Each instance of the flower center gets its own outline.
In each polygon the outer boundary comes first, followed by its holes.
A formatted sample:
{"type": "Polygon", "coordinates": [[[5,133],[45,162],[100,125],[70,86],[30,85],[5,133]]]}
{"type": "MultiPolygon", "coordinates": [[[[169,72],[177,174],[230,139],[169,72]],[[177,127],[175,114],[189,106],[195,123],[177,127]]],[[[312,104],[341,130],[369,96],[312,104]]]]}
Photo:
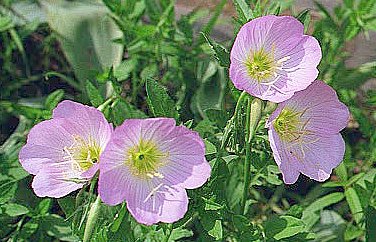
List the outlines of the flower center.
{"type": "Polygon", "coordinates": [[[65,147],[64,149],[67,155],[65,157],[69,159],[70,160],[74,161],[74,168],[81,171],[85,171],[89,169],[93,164],[99,162],[99,158],[101,151],[101,149],[99,145],[91,139],[89,139],[89,141],[84,140],[83,138],[79,136],[75,136],[74,139],[74,143],[69,147],[65,147]]]}
{"type": "Polygon", "coordinates": [[[271,53],[267,53],[262,47],[259,51],[251,52],[251,54],[246,64],[247,70],[249,75],[254,79],[256,79],[259,83],[269,78],[275,73],[276,65],[274,59],[274,55],[271,53]]]}
{"type": "Polygon", "coordinates": [[[303,127],[302,122],[300,118],[302,114],[301,112],[294,111],[285,107],[281,112],[277,118],[273,121],[273,125],[280,138],[285,141],[290,142],[295,141],[293,140],[298,140],[301,135],[305,133],[301,132],[304,131],[302,125],[303,127]]]}
{"type": "Polygon", "coordinates": [[[164,164],[164,158],[168,157],[168,154],[164,154],[160,151],[155,143],[148,141],[140,140],[139,144],[133,147],[128,150],[128,158],[125,162],[130,169],[131,173],[136,176],[144,178],[151,178],[155,177],[164,178],[157,170],[164,164]]]}

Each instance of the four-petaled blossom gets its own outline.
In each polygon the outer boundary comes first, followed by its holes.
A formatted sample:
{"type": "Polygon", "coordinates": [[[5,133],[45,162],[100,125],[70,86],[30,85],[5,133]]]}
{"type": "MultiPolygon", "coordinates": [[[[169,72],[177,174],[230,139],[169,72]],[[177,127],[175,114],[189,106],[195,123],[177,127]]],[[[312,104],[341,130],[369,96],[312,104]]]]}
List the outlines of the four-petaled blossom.
{"type": "Polygon", "coordinates": [[[19,156],[20,162],[24,169],[35,176],[32,185],[34,192],[41,197],[45,196],[58,198],[66,195],[73,191],[82,187],[95,173],[98,169],[99,158],[101,153],[108,142],[111,136],[113,129],[99,110],[71,101],[63,101],[54,109],[52,119],[41,122],[32,128],[28,136],[26,145],[21,150],[19,156]]]}
{"type": "Polygon", "coordinates": [[[119,204],[126,200],[128,209],[138,222],[150,225],[160,221],[170,223],[178,220],[183,217],[187,210],[188,198],[185,189],[192,189],[202,186],[210,176],[211,168],[205,157],[205,148],[204,143],[197,133],[182,126],[176,126],[174,119],[166,118],[154,118],[150,119],[133,119],[127,120],[120,126],[115,129],[111,139],[101,156],[100,173],[98,187],[99,193],[104,203],[111,205],[119,204]]]}
{"type": "Polygon", "coordinates": [[[329,86],[321,81],[315,81],[306,89],[297,93],[290,99],[279,104],[277,108],[270,117],[267,123],[269,139],[275,160],[283,175],[284,182],[288,184],[296,182],[300,173],[318,181],[323,181],[329,178],[333,168],[339,165],[343,158],[345,149],[345,144],[343,138],[339,132],[346,127],[349,117],[349,112],[347,107],[339,101],[335,91],[329,86]]]}
{"type": "Polygon", "coordinates": [[[236,38],[230,54],[230,78],[237,88],[261,99],[279,103],[288,99],[296,92],[307,88],[316,78],[318,74],[317,66],[321,59],[321,49],[319,44],[315,38],[303,34],[304,26],[296,19],[290,16],[275,16],[271,15],[257,18],[245,24],[240,30],[236,38]]]}

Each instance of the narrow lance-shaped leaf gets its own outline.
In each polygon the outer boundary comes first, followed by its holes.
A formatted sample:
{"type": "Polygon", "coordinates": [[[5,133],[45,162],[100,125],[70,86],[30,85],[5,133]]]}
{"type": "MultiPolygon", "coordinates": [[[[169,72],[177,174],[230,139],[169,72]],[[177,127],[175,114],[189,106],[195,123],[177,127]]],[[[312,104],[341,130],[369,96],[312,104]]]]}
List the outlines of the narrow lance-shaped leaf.
{"type": "Polygon", "coordinates": [[[212,40],[204,33],[202,33],[205,38],[207,42],[210,46],[214,52],[214,55],[215,57],[218,61],[220,65],[224,67],[229,68],[230,64],[230,55],[226,48],[212,40]]]}

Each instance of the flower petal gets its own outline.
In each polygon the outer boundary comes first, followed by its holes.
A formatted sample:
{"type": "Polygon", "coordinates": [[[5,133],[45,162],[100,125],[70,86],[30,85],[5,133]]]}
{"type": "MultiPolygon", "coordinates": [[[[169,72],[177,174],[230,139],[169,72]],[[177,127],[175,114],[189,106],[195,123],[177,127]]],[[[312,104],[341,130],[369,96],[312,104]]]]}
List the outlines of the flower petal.
{"type": "Polygon", "coordinates": [[[74,191],[83,187],[85,180],[86,179],[82,179],[82,182],[73,181],[73,179],[77,180],[81,179],[80,174],[75,172],[71,169],[71,163],[66,163],[52,164],[44,165],[43,169],[35,176],[32,183],[32,187],[36,195],[40,197],[50,197],[59,198],[65,196],[74,191]]]}
{"type": "Polygon", "coordinates": [[[197,133],[182,126],[179,126],[174,129],[167,138],[168,140],[160,144],[163,153],[169,153],[169,160],[167,164],[158,170],[168,180],[170,185],[178,185],[182,187],[192,189],[202,186],[210,176],[211,168],[205,157],[205,147],[204,143],[197,133]]]}
{"type": "Polygon", "coordinates": [[[98,191],[100,196],[104,203],[111,205],[116,205],[121,203],[125,200],[127,191],[129,190],[130,179],[131,175],[129,173],[128,169],[124,166],[121,165],[105,171],[101,170],[99,177],[98,187],[98,191]]]}
{"type": "Polygon", "coordinates": [[[104,116],[100,111],[93,107],[88,106],[68,100],[64,100],[54,109],[53,114],[53,119],[60,118],[64,118],[70,121],[70,122],[62,125],[73,135],[77,135],[85,139],[91,139],[96,141],[100,147],[104,148],[110,138],[113,129],[112,125],[109,124],[104,116]]]}
{"type": "Polygon", "coordinates": [[[65,128],[62,127],[62,125],[65,121],[62,119],[55,119],[41,122],[32,128],[28,134],[27,143],[20,151],[19,155],[19,159],[21,164],[25,170],[32,174],[37,174],[42,168],[43,164],[63,161],[64,152],[63,151],[64,147],[69,146],[73,143],[72,137],[65,128]]]}
{"type": "Polygon", "coordinates": [[[160,186],[157,184],[150,184],[138,182],[134,182],[129,188],[127,192],[127,207],[130,212],[138,222],[148,225],[154,224],[158,222],[172,223],[182,218],[188,209],[188,198],[185,189],[178,187],[160,186]]]}

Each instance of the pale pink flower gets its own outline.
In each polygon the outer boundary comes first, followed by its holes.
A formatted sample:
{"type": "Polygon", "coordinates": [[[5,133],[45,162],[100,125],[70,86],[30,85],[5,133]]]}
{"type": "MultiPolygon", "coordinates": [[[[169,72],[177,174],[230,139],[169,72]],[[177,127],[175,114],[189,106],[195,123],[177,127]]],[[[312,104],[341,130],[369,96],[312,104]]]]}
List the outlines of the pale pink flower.
{"type": "Polygon", "coordinates": [[[321,49],[319,44],[315,38],[304,34],[304,26],[296,19],[290,16],[275,16],[271,15],[257,18],[245,24],[240,30],[236,38],[230,54],[230,78],[237,88],[261,99],[279,103],[288,99],[296,92],[305,89],[315,80],[318,75],[317,66],[321,59],[321,49]]]}
{"type": "Polygon", "coordinates": [[[111,205],[121,204],[125,199],[129,211],[138,222],[150,225],[159,222],[173,223],[183,217],[187,210],[188,200],[185,188],[192,189],[202,186],[210,176],[211,168],[205,157],[205,147],[203,141],[196,132],[190,130],[183,126],[176,126],[174,119],[166,118],[156,118],[154,119],[133,119],[127,120],[120,126],[116,128],[109,143],[101,156],[99,183],[99,193],[104,203],[111,205]]]}
{"type": "Polygon", "coordinates": [[[95,108],[87,106],[71,101],[63,101],[53,110],[53,118],[49,120],[43,121],[32,128],[28,136],[26,145],[21,150],[19,156],[20,162],[24,169],[35,176],[32,183],[32,187],[35,193],[41,197],[62,197],[77,189],[82,188],[85,183],[90,180],[98,169],[99,159],[101,153],[109,141],[113,128],[106,120],[102,113],[95,108]]]}
{"type": "Polygon", "coordinates": [[[344,140],[339,132],[346,127],[349,119],[349,112],[347,107],[339,101],[335,91],[329,86],[321,81],[314,81],[307,89],[298,92],[290,99],[279,104],[277,108],[270,117],[267,123],[269,139],[275,160],[283,175],[284,182],[290,184],[296,182],[300,173],[318,181],[323,181],[329,178],[333,168],[337,167],[343,159],[345,148],[344,140]]]}

